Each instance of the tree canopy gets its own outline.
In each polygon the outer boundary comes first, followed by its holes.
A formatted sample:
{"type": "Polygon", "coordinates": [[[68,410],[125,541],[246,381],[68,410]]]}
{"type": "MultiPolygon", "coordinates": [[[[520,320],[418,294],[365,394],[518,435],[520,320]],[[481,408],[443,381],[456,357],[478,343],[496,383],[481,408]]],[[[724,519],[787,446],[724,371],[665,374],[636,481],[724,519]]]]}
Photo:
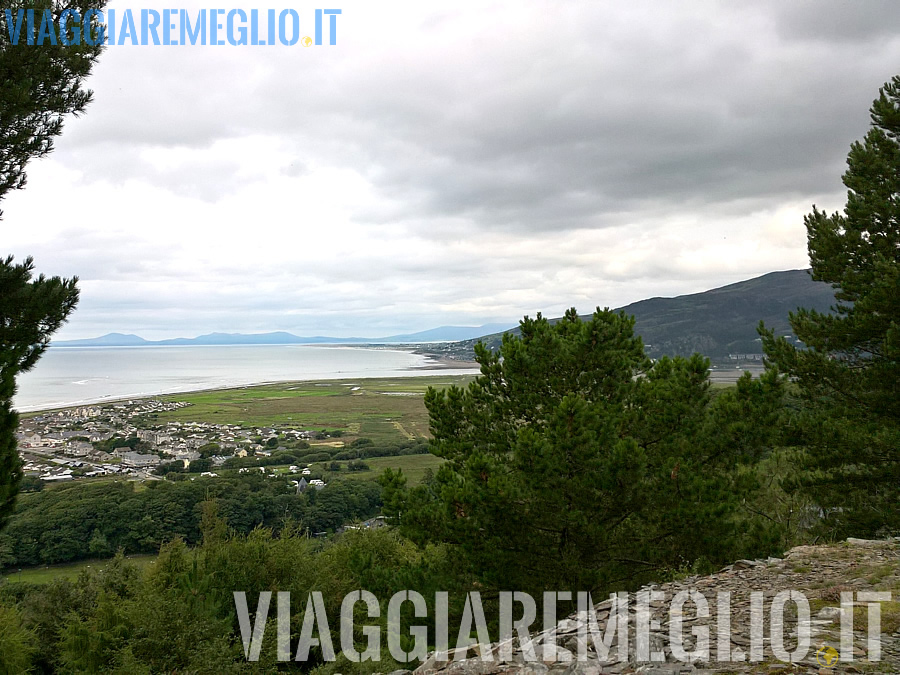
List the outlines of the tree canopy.
{"type": "MultiPolygon", "coordinates": [[[[22,27],[17,44],[12,43],[4,14],[0,21],[0,200],[11,190],[22,188],[26,181],[25,167],[29,160],[44,156],[52,150],[54,138],[61,133],[65,115],[82,113],[91,99],[91,92],[82,85],[103,48],[101,44],[90,45],[84,39],[73,45],[52,44],[47,39],[40,45],[26,45],[27,26],[22,27]]],[[[56,19],[64,10],[75,9],[83,18],[88,9],[103,9],[107,0],[13,0],[4,4],[14,19],[19,8],[33,8],[38,16],[45,8],[52,10],[56,19]]],[[[40,26],[33,26],[36,33],[40,26]]]]}
{"type": "Polygon", "coordinates": [[[15,379],[19,373],[28,371],[34,366],[47,347],[50,337],[63,323],[78,301],[77,279],[46,278],[43,274],[33,279],[33,261],[29,258],[20,264],[14,264],[12,256],[0,261],[0,529],[13,509],[22,475],[15,434],[18,423],[18,416],[11,406],[16,389],[15,379]]]}
{"type": "MultiPolygon", "coordinates": [[[[0,201],[12,190],[22,188],[26,179],[25,168],[28,161],[45,155],[52,150],[54,138],[61,133],[65,115],[83,113],[92,93],[82,86],[102,48],[99,41],[93,46],[83,39],[73,45],[59,43],[27,44],[28,25],[20,26],[19,41],[13,45],[4,12],[0,33],[0,201]]],[[[15,440],[18,418],[12,407],[16,375],[32,368],[47,347],[50,337],[66,319],[78,302],[77,278],[33,276],[34,266],[31,257],[16,265],[12,256],[0,259],[0,529],[4,525],[13,507],[22,473],[15,440]]],[[[83,18],[87,9],[98,9],[105,6],[107,0],[33,1],[13,0],[4,7],[14,19],[19,8],[33,9],[38,13],[47,7],[58,17],[66,9],[77,10],[83,18]]],[[[41,26],[32,24],[31,29],[36,33],[41,26]]]]}
{"type": "Polygon", "coordinates": [[[456,546],[461,561],[488,586],[497,589],[596,589],[635,584],[667,568],[727,558],[751,538],[737,536],[737,507],[742,488],[733,467],[764,452],[770,439],[763,428],[747,422],[771,421],[779,415],[781,387],[776,377],[753,381],[745,377],[736,389],[713,400],[705,357],[648,360],[640,338],[633,334],[633,319],[604,309],[582,322],[573,308],[555,325],[540,316],[521,322],[521,339],[507,334],[498,353],[478,345],[477,354],[482,374],[467,389],[429,390],[426,397],[433,437],[432,452],[446,460],[429,484],[407,490],[402,475],[389,474],[384,478],[386,514],[416,542],[441,541],[456,546]]]}
{"type": "Polygon", "coordinates": [[[802,309],[791,315],[791,326],[804,346],[798,348],[762,329],[764,346],[770,365],[796,380],[804,405],[792,430],[792,441],[806,447],[807,482],[827,516],[826,521],[836,534],[872,535],[900,529],[900,345],[900,75],[885,84],[870,110],[872,126],[862,141],[852,144],[843,181],[849,192],[844,212],[827,214],[815,208],[805,219],[813,278],[833,284],[838,302],[832,314],[802,309]]]}

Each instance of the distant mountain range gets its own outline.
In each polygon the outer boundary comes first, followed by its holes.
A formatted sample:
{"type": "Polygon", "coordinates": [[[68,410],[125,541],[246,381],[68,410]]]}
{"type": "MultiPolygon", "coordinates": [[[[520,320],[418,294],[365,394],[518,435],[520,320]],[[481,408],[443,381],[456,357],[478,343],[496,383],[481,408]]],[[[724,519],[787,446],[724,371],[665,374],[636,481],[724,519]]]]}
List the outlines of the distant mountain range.
{"type": "MultiPolygon", "coordinates": [[[[835,303],[834,292],[829,284],[813,281],[808,270],[790,270],[770,273],[759,277],[699,293],[669,298],[657,297],[629,304],[618,309],[635,317],[635,332],[641,336],[650,356],[656,358],[663,355],[688,355],[698,352],[712,358],[726,358],[731,354],[760,354],[762,350],[756,329],[761,320],[780,335],[792,335],[792,330],[788,321],[788,313],[802,307],[828,312],[835,303]]],[[[493,349],[500,345],[503,331],[458,343],[451,352],[459,358],[470,351],[479,340],[493,349]]],[[[517,327],[510,332],[519,333],[517,327]]]]}
{"type": "MultiPolygon", "coordinates": [[[[704,292],[670,298],[657,297],[629,304],[618,309],[636,318],[635,331],[643,338],[649,356],[703,354],[713,359],[726,358],[731,354],[760,354],[761,346],[756,330],[760,320],[781,335],[792,335],[787,316],[799,306],[826,312],[835,304],[833,289],[829,284],[813,281],[808,270],[790,270],[771,273],[704,292]]],[[[504,332],[519,332],[510,324],[489,324],[478,327],[445,326],[415,333],[376,338],[301,337],[285,332],[253,334],[213,333],[197,337],[150,341],[135,335],[115,333],[92,339],[54,342],[53,347],[205,345],[346,344],[399,344],[444,343],[428,346],[427,352],[461,358],[472,358],[474,344],[480,341],[493,348],[498,347],[504,332]]]]}
{"type": "Polygon", "coordinates": [[[255,334],[227,333],[212,333],[192,338],[177,338],[161,340],[147,340],[134,334],[111,333],[95,338],[52,342],[52,347],[112,347],[135,346],[170,346],[259,345],[312,344],[346,344],[419,343],[436,341],[451,342],[467,339],[512,328],[514,324],[500,324],[494,323],[476,327],[444,326],[415,333],[375,338],[341,338],[321,336],[303,337],[286,332],[274,332],[255,334]]]}

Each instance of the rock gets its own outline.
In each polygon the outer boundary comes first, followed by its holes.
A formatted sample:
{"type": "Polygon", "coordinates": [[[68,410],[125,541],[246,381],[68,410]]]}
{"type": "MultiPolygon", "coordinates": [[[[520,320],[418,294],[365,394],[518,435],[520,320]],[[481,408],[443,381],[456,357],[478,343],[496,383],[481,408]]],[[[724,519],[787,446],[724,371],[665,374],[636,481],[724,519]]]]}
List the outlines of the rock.
{"type": "MultiPolygon", "coordinates": [[[[871,542],[859,539],[863,544],[850,543],[839,546],[798,546],[787,552],[784,559],[741,560],[708,577],[694,577],[652,586],[666,595],[665,601],[650,604],[651,619],[659,624],[660,630],[653,629],[649,637],[652,651],[662,651],[667,662],[637,663],[635,651],[635,595],[629,596],[629,662],[618,662],[619,652],[614,641],[607,662],[601,662],[590,637],[587,646],[579,642],[578,627],[587,620],[586,615],[574,615],[550,630],[533,633],[536,656],[543,656],[542,645],[554,639],[559,647],[558,657],[545,663],[526,663],[519,640],[513,640],[513,656],[501,664],[498,658],[486,663],[475,657],[476,650],[465,650],[466,661],[435,663],[431,657],[415,671],[415,675],[673,675],[756,675],[767,672],[773,675],[866,672],[865,631],[855,631],[854,659],[858,666],[843,661],[828,668],[816,661],[816,650],[828,645],[840,645],[840,608],[835,606],[839,599],[838,591],[874,590],[864,570],[892,565],[900,567],[900,541],[871,542]],[[695,641],[691,627],[707,626],[710,630],[710,657],[716,658],[717,647],[716,592],[731,592],[731,662],[687,664],[675,661],[669,642],[669,600],[682,590],[695,590],[704,595],[709,603],[710,618],[699,620],[692,603],[688,602],[681,613],[685,651],[690,651],[695,641]],[[810,624],[814,645],[805,659],[793,665],[778,662],[772,653],[769,631],[771,601],[777,593],[788,590],[802,591],[809,600],[830,603],[816,613],[810,624]],[[750,662],[750,592],[760,592],[764,599],[764,662],[750,662]],[[565,661],[564,650],[587,655],[588,661],[565,661]]],[[[879,672],[900,673],[900,636],[882,635],[882,659],[879,672]]],[[[785,616],[785,645],[794,644],[798,626],[789,602],[785,616]]],[[[610,601],[595,604],[601,631],[608,630],[610,601]]]]}
{"type": "Polygon", "coordinates": [[[817,618],[824,619],[828,619],[832,620],[839,619],[842,611],[840,607],[834,607],[828,606],[823,608],[816,614],[817,618]]]}
{"type": "Polygon", "coordinates": [[[755,567],[762,566],[765,564],[760,561],[750,560],[739,560],[732,564],[733,569],[750,569],[755,567]]]}
{"type": "Polygon", "coordinates": [[[871,540],[855,538],[851,537],[846,540],[846,543],[853,546],[870,547],[879,547],[889,545],[894,542],[891,540],[871,540]]]}

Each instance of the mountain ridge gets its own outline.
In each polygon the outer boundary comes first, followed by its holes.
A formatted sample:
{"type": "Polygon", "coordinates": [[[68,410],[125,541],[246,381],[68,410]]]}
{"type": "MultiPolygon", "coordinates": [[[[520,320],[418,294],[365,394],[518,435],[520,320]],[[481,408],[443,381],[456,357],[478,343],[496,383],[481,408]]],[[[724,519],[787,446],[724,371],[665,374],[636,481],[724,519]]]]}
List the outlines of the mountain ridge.
{"type": "MultiPolygon", "coordinates": [[[[762,350],[756,328],[761,320],[779,335],[793,335],[788,318],[790,312],[802,307],[828,313],[836,303],[831,285],[813,280],[808,269],[771,272],[757,277],[701,292],[672,297],[654,297],[628,304],[615,310],[635,317],[635,333],[642,337],[648,356],[655,358],[663,356],[688,356],[697,352],[714,359],[726,359],[732,356],[761,355],[762,350]]],[[[491,349],[499,348],[504,332],[519,334],[518,328],[459,342],[445,352],[458,358],[468,358],[476,343],[481,342],[491,349]]]]}
{"type": "MultiPolygon", "coordinates": [[[[787,316],[799,306],[828,313],[836,303],[831,285],[812,280],[808,269],[771,272],[760,276],[701,292],[672,297],[654,297],[628,304],[615,310],[635,317],[635,331],[644,341],[648,356],[688,356],[697,352],[714,359],[761,354],[760,341],[756,329],[760,321],[780,335],[793,335],[787,316]]],[[[486,324],[478,327],[443,326],[419,332],[376,338],[338,338],[322,336],[302,337],[283,331],[256,334],[212,333],[196,337],[150,341],[133,334],[111,333],[97,338],[52,343],[54,347],[120,346],[312,344],[410,344],[435,343],[423,348],[423,352],[459,359],[472,359],[475,343],[482,342],[494,350],[500,345],[504,332],[518,333],[518,327],[510,324],[486,324]]]]}
{"type": "Polygon", "coordinates": [[[490,323],[479,326],[443,326],[412,333],[373,338],[354,337],[342,338],[323,336],[299,336],[283,331],[250,334],[215,332],[202,335],[192,338],[179,337],[160,340],[148,340],[135,334],[114,332],[94,338],[53,342],[50,346],[63,348],[80,347],[170,346],[265,345],[306,344],[337,344],[412,343],[434,341],[456,341],[479,336],[488,331],[501,331],[515,326],[510,323],[490,323]]]}

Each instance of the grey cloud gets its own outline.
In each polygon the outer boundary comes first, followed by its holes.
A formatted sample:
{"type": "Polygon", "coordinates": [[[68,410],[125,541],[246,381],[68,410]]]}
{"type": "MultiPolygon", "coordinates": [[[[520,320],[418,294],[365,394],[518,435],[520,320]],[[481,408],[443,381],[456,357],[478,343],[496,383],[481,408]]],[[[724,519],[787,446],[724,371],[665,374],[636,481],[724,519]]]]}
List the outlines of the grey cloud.
{"type": "MultiPolygon", "coordinates": [[[[723,3],[716,18],[680,14],[671,7],[659,11],[651,28],[642,3],[634,10],[577,2],[578,22],[555,22],[548,16],[554,39],[549,45],[530,44],[531,35],[511,35],[458,54],[385,52],[370,62],[343,64],[332,71],[317,69],[300,57],[291,61],[291,74],[271,68],[256,72],[251,56],[235,64],[233,77],[223,78],[206,59],[183,66],[165,54],[159,81],[124,83],[136,100],[127,97],[115,106],[117,119],[103,125],[105,141],[116,143],[119,150],[102,152],[102,162],[113,162],[115,180],[136,176],[179,193],[212,200],[241,186],[240,158],[219,166],[189,165],[169,170],[152,169],[136,161],[136,149],[149,146],[206,148],[214,141],[254,132],[280,135],[302,172],[310,160],[362,170],[384,197],[402,206],[381,211],[382,223],[415,216],[466,216],[483,227],[531,231],[607,226],[659,203],[727,209],[730,202],[755,198],[761,201],[835,186],[849,143],[866,131],[865,111],[877,86],[893,73],[872,63],[900,63],[900,39],[870,42],[877,27],[900,22],[900,4],[831,3],[819,12],[814,4],[774,4],[748,8],[723,3]],[[796,31],[817,21],[854,25],[851,36],[825,51],[800,39],[796,31]]],[[[73,149],[96,148],[100,114],[93,130],[74,135],[73,149]]],[[[459,19],[446,11],[424,22],[429,31],[459,19]]],[[[366,209],[356,216],[362,221],[375,215],[366,209]]]]}
{"type": "MultiPolygon", "coordinates": [[[[82,119],[70,120],[53,159],[80,171],[85,186],[151,185],[167,200],[157,215],[216,242],[223,239],[239,246],[239,254],[216,253],[129,232],[128,213],[94,215],[115,222],[119,233],[94,233],[89,214],[75,216],[75,228],[56,241],[29,247],[47,269],[80,274],[87,283],[79,318],[89,335],[99,325],[194,326],[194,331],[250,328],[372,334],[404,315],[421,327],[476,316],[486,320],[560,310],[577,301],[581,310],[662,294],[695,291],[767,271],[759,266],[794,260],[793,254],[759,238],[772,254],[699,263],[681,258],[688,244],[642,249],[623,262],[628,236],[663,238],[672,217],[721,224],[724,233],[749,212],[775,210],[784,203],[842,204],[841,174],[849,145],[868,130],[868,105],[900,62],[900,3],[884,2],[648,3],[536,2],[506,6],[510,21],[489,23],[481,3],[424,10],[417,24],[421,40],[359,31],[352,46],[317,55],[303,50],[109,48],[92,81],[97,98],[82,119]],[[373,194],[352,210],[353,223],[392,234],[388,253],[348,240],[335,251],[308,250],[250,222],[217,230],[226,200],[253,184],[312,176],[325,168],[348,172],[367,180],[373,194]],[[215,144],[253,137],[272,139],[280,159],[268,174],[253,167],[249,156],[214,154],[215,144]],[[196,222],[178,211],[173,195],[201,200],[210,219],[196,222]],[[184,162],[151,164],[147,153],[189,151],[184,162]],[[253,245],[283,254],[290,245],[298,249],[269,267],[253,245]],[[617,230],[625,232],[613,242],[587,236],[617,230]]],[[[280,218],[259,205],[260,219],[280,218]]]]}
{"type": "Polygon", "coordinates": [[[868,0],[862,3],[851,0],[796,0],[792,2],[772,2],[771,6],[779,33],[785,37],[826,42],[855,42],[880,40],[897,38],[898,25],[897,3],[892,0],[868,0]]]}

